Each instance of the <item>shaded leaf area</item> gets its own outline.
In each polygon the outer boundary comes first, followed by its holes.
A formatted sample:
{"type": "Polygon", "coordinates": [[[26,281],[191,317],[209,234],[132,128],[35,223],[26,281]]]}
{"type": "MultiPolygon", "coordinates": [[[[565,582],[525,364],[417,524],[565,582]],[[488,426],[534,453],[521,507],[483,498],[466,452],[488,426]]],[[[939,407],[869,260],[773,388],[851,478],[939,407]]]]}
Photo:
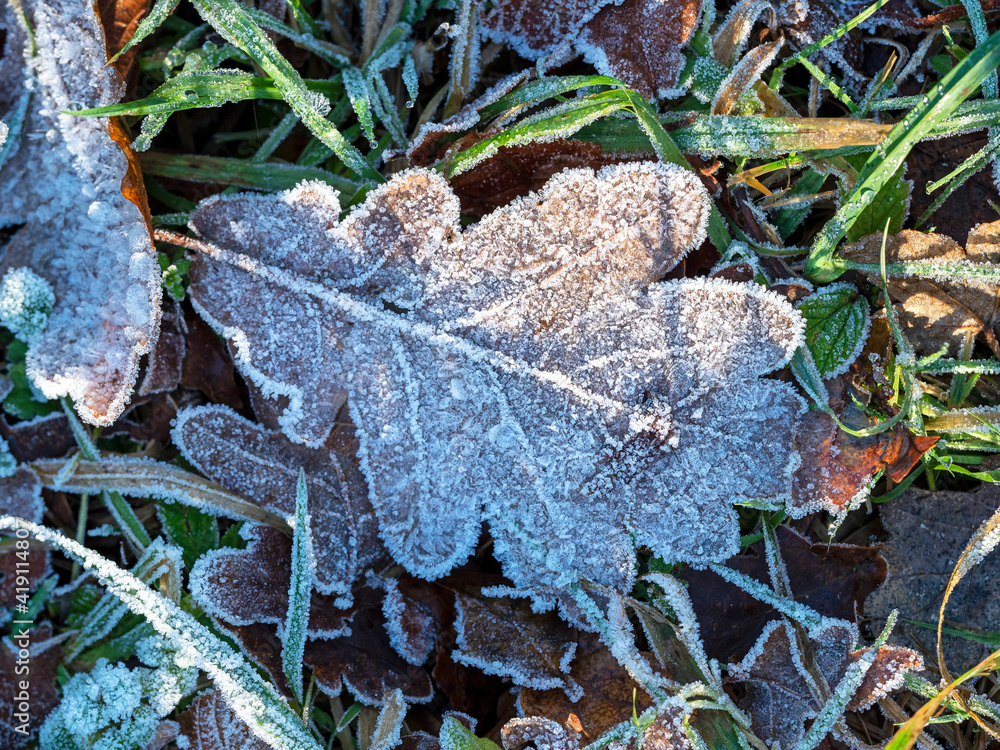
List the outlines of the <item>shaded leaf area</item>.
{"type": "MultiPolygon", "coordinates": [[[[125,92],[116,72],[106,65],[103,31],[91,4],[66,0],[59,2],[23,2],[37,55],[30,61],[35,74],[31,102],[23,126],[6,163],[0,165],[0,190],[5,196],[0,223],[6,226],[23,224],[7,245],[0,271],[27,266],[59,290],[46,329],[30,340],[26,366],[33,383],[48,398],[71,395],[85,421],[107,426],[122,412],[135,382],[140,356],[149,350],[156,339],[160,315],[160,276],[152,243],[142,179],[119,124],[104,118],[80,119],[59,112],[117,102],[125,92]],[[63,43],[69,37],[78,45],[72,54],[63,54],[63,43]],[[100,254],[102,263],[90,262],[100,254]]],[[[16,100],[16,92],[28,85],[27,68],[1,80],[1,99],[16,100]]],[[[0,24],[9,40],[19,38],[19,21],[11,3],[4,3],[0,24]]],[[[21,59],[19,50],[7,48],[4,55],[21,59]]]]}
{"type": "Polygon", "coordinates": [[[53,636],[53,629],[50,623],[43,623],[25,632],[24,636],[13,641],[9,636],[0,640],[0,747],[14,749],[26,747],[49,713],[59,704],[59,692],[56,677],[56,670],[60,663],[62,648],[58,643],[45,643],[53,636]],[[27,647],[27,654],[21,654],[21,648],[27,647]]]}
{"type": "Polygon", "coordinates": [[[634,542],[647,544],[666,559],[720,559],[736,548],[738,532],[732,501],[738,497],[782,497],[790,490],[787,435],[802,403],[785,384],[756,378],[787,360],[798,341],[801,322],[785,301],[754,286],[702,280],[654,283],[704,237],[707,199],[697,177],[669,165],[639,165],[562,172],[537,193],[518,200],[463,231],[457,223],[457,198],[439,176],[420,170],[405,172],[374,192],[340,224],[336,199],[326,187],[312,183],[275,197],[234,196],[202,203],[191,223],[206,241],[192,266],[191,296],[199,313],[234,342],[241,371],[265,393],[288,398],[278,421],[288,438],[315,446],[325,443],[347,398],[359,440],[359,457],[382,538],[395,559],[416,575],[442,576],[471,554],[484,508],[505,573],[519,586],[538,587],[551,579],[536,546],[559,542],[559,558],[596,581],[626,587],[635,573],[634,542]],[[728,478],[722,485],[698,467],[726,465],[728,478]]]}
{"type": "MultiPolygon", "coordinates": [[[[889,276],[889,294],[899,307],[899,320],[905,334],[918,354],[932,354],[947,344],[951,356],[959,356],[967,336],[982,336],[995,353],[1000,351],[995,332],[1000,306],[999,286],[986,280],[970,279],[947,279],[947,266],[973,264],[996,265],[1000,260],[1000,221],[975,226],[969,233],[965,248],[949,237],[906,230],[888,238],[886,245],[886,262],[927,262],[941,265],[941,277],[904,278],[889,276]]],[[[849,260],[879,264],[882,241],[882,235],[872,235],[842,249],[842,255],[849,260]]]]}
{"type": "Polygon", "coordinates": [[[602,74],[619,79],[649,99],[672,95],[685,62],[682,49],[693,33],[701,13],[702,0],[625,0],[619,3],[608,0],[577,0],[573,3],[554,0],[498,0],[482,18],[483,29],[490,38],[507,44],[524,57],[535,59],[551,53],[566,56],[572,44],[602,74]]]}
{"type": "Polygon", "coordinates": [[[230,750],[230,748],[240,748],[244,750],[266,750],[270,746],[252,733],[246,724],[231,710],[218,692],[213,689],[200,693],[185,711],[178,715],[179,734],[187,739],[191,746],[203,750],[230,750]]]}
{"type": "MultiPolygon", "coordinates": [[[[863,610],[865,599],[886,580],[888,568],[879,547],[833,544],[814,544],[788,527],[779,526],[777,532],[781,554],[787,568],[794,599],[826,616],[851,621],[863,610]]],[[[693,605],[699,622],[715,624],[702,630],[708,656],[726,662],[736,662],[743,658],[755,643],[767,624],[778,616],[770,606],[762,603],[710,571],[685,570],[681,576],[688,582],[693,605]]],[[[748,547],[747,554],[729,559],[726,566],[761,581],[769,581],[763,541],[748,547]]]]}
{"type": "MultiPolygon", "coordinates": [[[[769,625],[742,662],[731,667],[729,680],[743,682],[748,690],[739,705],[750,713],[753,728],[759,737],[769,743],[779,742],[782,747],[797,747],[803,738],[808,721],[817,717],[832,691],[844,677],[850,664],[859,660],[864,650],[853,650],[858,640],[857,628],[849,623],[832,621],[808,633],[807,644],[803,644],[804,633],[796,633],[796,625],[776,620],[769,625]],[[809,667],[814,664],[818,674],[809,667]]],[[[860,686],[845,707],[848,711],[863,710],[902,685],[905,672],[923,668],[923,661],[915,652],[901,647],[883,646],[878,651],[860,686]]],[[[834,735],[849,735],[845,728],[834,730],[834,735]]]]}
{"type": "MultiPolygon", "coordinates": [[[[928,193],[924,186],[942,179],[987,145],[987,135],[981,132],[954,134],[944,139],[925,140],[916,144],[908,158],[910,173],[915,185],[911,198],[911,218],[921,218],[945,188],[940,188],[938,192],[928,193]]],[[[990,168],[975,173],[956,189],[919,229],[928,230],[953,238],[967,237],[976,225],[997,221],[997,213],[989,203],[1000,205],[1000,196],[990,168]]]]}
{"type": "MultiPolygon", "coordinates": [[[[20,548],[12,541],[0,548],[0,607],[11,609],[19,602],[24,605],[27,600],[18,598],[18,592],[31,591],[50,573],[50,555],[47,548],[33,544],[28,545],[27,540],[23,539],[19,542],[29,546],[20,548]]],[[[0,515],[12,515],[34,523],[41,523],[45,508],[41,493],[42,485],[37,475],[30,468],[21,466],[12,476],[0,479],[0,515]]],[[[0,620],[7,619],[7,612],[0,612],[0,620]]]]}
{"type": "MultiPolygon", "coordinates": [[[[1000,504],[1000,491],[993,484],[983,484],[976,493],[908,489],[897,501],[881,506],[882,522],[889,534],[882,549],[892,573],[885,585],[869,597],[865,613],[871,619],[873,628],[878,628],[893,608],[900,611],[899,641],[925,653],[935,663],[934,630],[917,627],[911,620],[936,627],[940,604],[951,573],[969,540],[984,521],[992,515],[1000,504]]],[[[964,627],[973,637],[982,631],[995,632],[1000,614],[1000,603],[996,595],[996,582],[1000,573],[1000,558],[990,554],[971,570],[952,595],[945,615],[946,626],[964,627]]],[[[949,634],[947,627],[942,638],[947,667],[956,674],[973,665],[997,647],[949,634]]]]}
{"type": "MultiPolygon", "coordinates": [[[[937,442],[937,437],[915,435],[900,422],[887,430],[868,437],[858,437],[845,432],[829,414],[814,408],[798,422],[795,440],[802,462],[795,472],[791,505],[805,512],[825,510],[838,514],[867,496],[870,483],[877,473],[885,470],[894,481],[901,481],[937,442]]],[[[858,392],[851,388],[849,377],[845,375],[826,382],[830,405],[843,425],[855,431],[877,426],[879,420],[867,413],[851,395],[858,392]]]]}
{"type": "MultiPolygon", "coordinates": [[[[649,155],[606,152],[597,144],[582,141],[560,140],[546,143],[534,143],[502,149],[497,155],[450,179],[449,183],[460,200],[462,213],[480,217],[514,200],[540,188],[554,175],[566,169],[582,167],[596,168],[616,163],[649,160],[649,155]]],[[[474,143],[468,136],[461,140],[461,145],[466,148],[474,143]]]]}

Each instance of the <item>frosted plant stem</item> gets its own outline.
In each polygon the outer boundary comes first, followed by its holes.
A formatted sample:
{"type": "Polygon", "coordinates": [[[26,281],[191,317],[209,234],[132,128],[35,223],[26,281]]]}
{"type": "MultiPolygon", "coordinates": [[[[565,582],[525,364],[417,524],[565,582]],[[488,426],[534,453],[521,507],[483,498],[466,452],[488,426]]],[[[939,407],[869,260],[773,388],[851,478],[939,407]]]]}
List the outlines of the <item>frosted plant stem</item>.
{"type": "MultiPolygon", "coordinates": [[[[981,0],[961,0],[967,14],[977,47],[984,44],[989,37],[989,33],[981,0]]],[[[994,70],[983,79],[981,84],[984,99],[998,99],[998,72],[994,70]]],[[[1000,126],[992,125],[988,129],[988,145],[995,149],[1000,140],[1000,126]]],[[[1000,185],[1000,160],[995,154],[993,158],[994,176],[995,181],[1000,185]]]]}
{"type": "MultiPolygon", "coordinates": [[[[102,491],[102,498],[106,507],[120,527],[125,539],[136,554],[141,556],[144,551],[151,543],[151,539],[131,507],[117,491],[102,491]]],[[[72,404],[65,396],[61,402],[80,451],[84,458],[90,461],[100,461],[100,455],[89,434],[78,418],[72,404]]]]}
{"type": "MultiPolygon", "coordinates": [[[[89,493],[84,493],[80,495],[80,505],[76,535],[76,540],[80,545],[84,544],[86,536],[87,519],[89,508],[89,493]]],[[[74,561],[72,566],[70,580],[75,581],[80,572],[80,562],[74,561]]]]}
{"type": "Polygon", "coordinates": [[[183,657],[207,673],[230,707],[248,726],[252,733],[277,750],[320,750],[320,746],[310,734],[299,717],[250,663],[178,605],[149,588],[129,572],[58,532],[13,516],[0,516],[0,530],[24,529],[37,540],[60,549],[92,573],[109,592],[120,599],[134,612],[145,618],[150,625],[180,651],[183,657]]]}
{"type": "Polygon", "coordinates": [[[309,616],[311,594],[315,575],[312,536],[308,511],[308,494],[304,470],[300,468],[297,484],[295,513],[292,547],[292,570],[288,609],[282,637],[282,663],[283,671],[297,701],[303,706],[303,659],[309,616]]]}

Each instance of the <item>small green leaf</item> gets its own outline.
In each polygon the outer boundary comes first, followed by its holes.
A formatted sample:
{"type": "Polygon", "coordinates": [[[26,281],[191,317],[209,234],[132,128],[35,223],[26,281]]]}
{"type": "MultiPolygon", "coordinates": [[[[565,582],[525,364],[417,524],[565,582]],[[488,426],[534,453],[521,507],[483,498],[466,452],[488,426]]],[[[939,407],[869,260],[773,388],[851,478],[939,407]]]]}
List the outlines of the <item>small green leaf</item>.
{"type": "Polygon", "coordinates": [[[185,567],[190,570],[199,557],[211,550],[217,549],[221,544],[216,518],[195,508],[178,503],[160,501],[158,505],[158,514],[165,532],[171,542],[181,548],[185,567]]]}
{"type": "Polygon", "coordinates": [[[450,716],[445,719],[440,731],[439,737],[442,750],[500,750],[499,746],[487,738],[478,738],[455,718],[450,716]]]}
{"type": "MultiPolygon", "coordinates": [[[[886,223],[888,219],[888,233],[893,234],[900,232],[909,204],[912,183],[904,178],[905,162],[879,189],[874,200],[864,207],[853,224],[848,228],[845,237],[848,242],[855,242],[867,235],[881,232],[886,229],[886,223]]],[[[859,170],[863,168],[866,160],[865,154],[844,157],[850,164],[859,170]]]]}
{"type": "Polygon", "coordinates": [[[821,375],[826,378],[842,374],[857,357],[866,342],[870,321],[868,306],[852,286],[845,284],[833,284],[799,303],[797,307],[806,320],[806,344],[821,375]]]}

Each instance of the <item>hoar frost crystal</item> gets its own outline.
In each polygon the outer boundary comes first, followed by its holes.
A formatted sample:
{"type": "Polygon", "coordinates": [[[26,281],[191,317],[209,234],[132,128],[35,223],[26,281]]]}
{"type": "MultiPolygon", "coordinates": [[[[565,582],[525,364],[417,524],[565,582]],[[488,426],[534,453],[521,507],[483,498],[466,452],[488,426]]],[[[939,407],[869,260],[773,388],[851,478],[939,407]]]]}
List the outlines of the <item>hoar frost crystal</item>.
{"type": "Polygon", "coordinates": [[[489,524],[505,573],[522,589],[564,585],[576,573],[603,584],[629,588],[635,573],[635,545],[646,545],[663,558],[701,564],[736,553],[739,534],[734,501],[786,499],[796,462],[790,433],[804,404],[788,384],[760,377],[784,365],[802,339],[802,319],[784,299],[757,286],[707,278],[656,282],[705,237],[709,200],[696,175],[669,164],[634,164],[563,172],[532,193],[462,230],[457,199],[440,175],[421,169],[398,174],[340,222],[337,196],[328,186],[308,182],[277,196],[241,195],[209,198],[193,213],[191,226],[205,241],[191,271],[192,303],[209,323],[234,343],[241,372],[266,394],[288,403],[278,422],[289,439],[318,447],[324,443],[345,401],[357,430],[360,460],[385,546],[408,570],[427,579],[443,575],[472,554],[483,520],[489,524]]]}

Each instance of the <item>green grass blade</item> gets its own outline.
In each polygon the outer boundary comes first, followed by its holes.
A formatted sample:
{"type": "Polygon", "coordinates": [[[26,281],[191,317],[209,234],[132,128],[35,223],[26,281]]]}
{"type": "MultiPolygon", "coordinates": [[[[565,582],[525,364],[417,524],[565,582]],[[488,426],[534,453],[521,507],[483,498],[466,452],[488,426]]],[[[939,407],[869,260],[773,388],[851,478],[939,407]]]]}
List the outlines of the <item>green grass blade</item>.
{"type": "Polygon", "coordinates": [[[182,652],[212,679],[230,707],[247,725],[254,734],[278,750],[321,750],[321,746],[317,743],[301,720],[278,693],[245,658],[171,600],[152,590],[132,574],[56,531],[12,516],[0,516],[0,530],[24,530],[37,540],[61,550],[93,574],[109,592],[123,601],[129,609],[145,618],[156,631],[182,652]]]}
{"type": "Polygon", "coordinates": [[[280,53],[261,28],[255,24],[244,6],[234,0],[192,0],[200,15],[228,41],[246,53],[271,77],[286,102],[320,141],[330,148],[347,167],[368,181],[381,183],[385,180],[364,158],[357,148],[347,141],[336,127],[325,118],[324,108],[330,104],[327,100],[317,101],[315,92],[310,92],[300,75],[280,53]]]}
{"type": "Polygon", "coordinates": [[[303,700],[303,656],[305,646],[314,576],[313,542],[308,511],[308,494],[304,470],[300,468],[297,484],[291,567],[291,581],[287,614],[282,635],[282,670],[300,706],[303,700]]]}
{"type": "Polygon", "coordinates": [[[1000,62],[1000,32],[996,32],[954,68],[927,96],[922,102],[896,125],[867,161],[860,173],[854,189],[833,218],[824,226],[815,239],[806,266],[806,274],[815,281],[826,282],[834,279],[846,270],[844,262],[833,257],[838,243],[866,206],[870,204],[883,186],[898,170],[914,145],[929,133],[958,107],[1000,62]]]}

